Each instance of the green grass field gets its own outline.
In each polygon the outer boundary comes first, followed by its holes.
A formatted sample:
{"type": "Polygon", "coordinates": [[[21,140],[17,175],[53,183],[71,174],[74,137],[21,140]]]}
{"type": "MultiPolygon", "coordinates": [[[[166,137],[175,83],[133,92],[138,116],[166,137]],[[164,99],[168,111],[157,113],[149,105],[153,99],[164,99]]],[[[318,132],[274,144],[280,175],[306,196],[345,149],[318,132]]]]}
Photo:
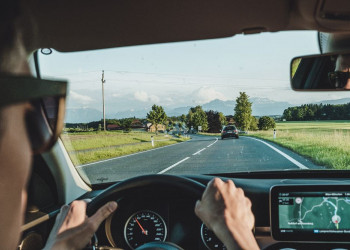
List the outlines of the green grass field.
{"type": "Polygon", "coordinates": [[[114,132],[93,132],[71,133],[65,133],[60,136],[72,160],[75,165],[79,165],[102,160],[134,153],[181,142],[188,140],[188,138],[175,138],[161,134],[155,135],[155,133],[141,132],[135,132],[125,133],[118,131],[114,132]],[[155,139],[154,146],[153,148],[151,144],[151,135],[155,139]]]}
{"type": "Polygon", "coordinates": [[[199,132],[198,134],[202,135],[211,136],[217,137],[221,137],[221,133],[213,133],[199,132]]]}
{"type": "Polygon", "coordinates": [[[252,132],[248,135],[265,139],[276,143],[292,150],[308,158],[316,164],[327,167],[331,169],[342,169],[346,170],[350,169],[350,121],[319,121],[315,122],[281,122],[276,124],[277,138],[273,140],[273,130],[252,132]]]}

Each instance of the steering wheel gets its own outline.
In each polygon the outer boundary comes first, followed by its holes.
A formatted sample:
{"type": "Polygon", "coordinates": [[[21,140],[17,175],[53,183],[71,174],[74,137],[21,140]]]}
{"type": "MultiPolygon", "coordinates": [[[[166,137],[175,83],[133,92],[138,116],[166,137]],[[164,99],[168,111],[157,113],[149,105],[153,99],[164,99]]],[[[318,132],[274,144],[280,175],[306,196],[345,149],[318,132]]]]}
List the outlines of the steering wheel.
{"type": "MultiPolygon", "coordinates": [[[[135,190],[149,187],[156,188],[155,190],[173,189],[178,192],[182,191],[192,198],[196,199],[200,199],[205,189],[204,185],[198,182],[188,178],[178,176],[170,175],[145,175],[132,178],[115,184],[111,186],[104,191],[96,197],[88,204],[87,211],[87,215],[90,216],[94,214],[99,208],[109,201],[113,200],[118,201],[124,197],[131,195],[135,190]]],[[[165,242],[151,242],[143,245],[136,249],[145,249],[149,250],[162,249],[169,250],[182,249],[182,248],[173,243],[165,242]]]]}

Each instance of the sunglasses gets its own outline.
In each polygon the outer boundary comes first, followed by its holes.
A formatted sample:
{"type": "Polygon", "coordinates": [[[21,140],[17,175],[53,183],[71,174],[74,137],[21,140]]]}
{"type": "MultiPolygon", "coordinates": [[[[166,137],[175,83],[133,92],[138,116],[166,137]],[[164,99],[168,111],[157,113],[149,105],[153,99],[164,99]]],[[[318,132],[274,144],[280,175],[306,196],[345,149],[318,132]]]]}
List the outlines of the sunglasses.
{"type": "Polygon", "coordinates": [[[350,76],[349,72],[335,71],[333,72],[329,72],[328,75],[329,82],[330,82],[334,88],[344,88],[347,83],[350,76]]]}
{"type": "Polygon", "coordinates": [[[32,150],[34,154],[45,152],[51,148],[56,142],[63,128],[65,109],[65,102],[67,90],[67,81],[44,80],[25,76],[20,76],[0,75],[0,82],[1,91],[0,96],[0,109],[9,105],[24,102],[30,102],[31,106],[25,117],[26,126],[31,145],[32,150]]]}

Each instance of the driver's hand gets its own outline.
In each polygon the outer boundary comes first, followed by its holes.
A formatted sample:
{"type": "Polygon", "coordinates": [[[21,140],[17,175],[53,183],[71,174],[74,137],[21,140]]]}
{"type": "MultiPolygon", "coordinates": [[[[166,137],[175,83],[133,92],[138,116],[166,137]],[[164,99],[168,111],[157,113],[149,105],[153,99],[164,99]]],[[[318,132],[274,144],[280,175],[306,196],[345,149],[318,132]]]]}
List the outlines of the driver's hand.
{"type": "Polygon", "coordinates": [[[237,188],[231,180],[224,182],[220,178],[215,178],[208,183],[207,187],[202,196],[201,201],[197,201],[195,208],[196,215],[204,222],[207,227],[213,231],[216,235],[225,245],[229,249],[259,249],[253,234],[252,231],[254,224],[254,216],[251,210],[251,202],[244,194],[243,190],[241,188],[237,188]]]}
{"type": "Polygon", "coordinates": [[[54,249],[75,250],[79,250],[84,248],[88,244],[101,223],[111,214],[117,209],[117,202],[109,202],[99,209],[93,216],[89,217],[86,216],[87,201],[80,200],[72,202],[70,206],[66,205],[62,207],[60,213],[57,215],[55,224],[50,234],[45,247],[44,250],[54,249]]]}

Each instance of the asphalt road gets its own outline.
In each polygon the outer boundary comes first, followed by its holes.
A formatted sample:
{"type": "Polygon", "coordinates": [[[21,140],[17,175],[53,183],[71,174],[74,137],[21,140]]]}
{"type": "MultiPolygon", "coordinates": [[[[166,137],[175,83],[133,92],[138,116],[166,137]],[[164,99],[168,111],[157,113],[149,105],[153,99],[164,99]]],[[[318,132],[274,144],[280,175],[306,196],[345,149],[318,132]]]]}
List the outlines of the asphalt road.
{"type": "Polygon", "coordinates": [[[83,171],[90,180],[92,184],[96,183],[116,181],[144,174],[205,174],[256,171],[264,171],[294,169],[319,169],[324,167],[318,166],[297,154],[291,151],[278,146],[275,144],[254,138],[241,136],[239,139],[222,139],[209,136],[193,135],[191,140],[186,142],[176,144],[143,152],[84,165],[78,167],[78,169],[83,171]]]}

